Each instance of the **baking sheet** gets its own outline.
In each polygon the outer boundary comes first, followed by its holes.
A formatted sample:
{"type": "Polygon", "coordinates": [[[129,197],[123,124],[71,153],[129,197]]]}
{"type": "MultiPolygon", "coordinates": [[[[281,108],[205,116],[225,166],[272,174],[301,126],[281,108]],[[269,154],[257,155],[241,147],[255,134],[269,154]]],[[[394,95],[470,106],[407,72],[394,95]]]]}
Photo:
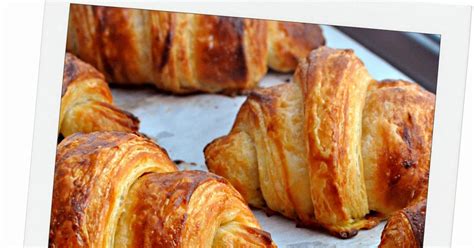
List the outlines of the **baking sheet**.
{"type": "MultiPolygon", "coordinates": [[[[237,96],[233,97],[211,94],[202,94],[183,96],[174,96],[161,93],[150,87],[130,89],[112,88],[115,103],[121,108],[131,112],[140,119],[140,131],[156,141],[161,146],[165,148],[173,160],[185,161],[179,165],[181,169],[189,169],[206,170],[204,159],[203,150],[206,145],[216,138],[228,134],[240,107],[245,100],[246,96],[237,96]]],[[[357,236],[346,240],[339,239],[328,235],[320,231],[296,227],[294,222],[278,215],[268,216],[260,210],[253,210],[264,230],[270,232],[275,243],[280,247],[375,247],[379,244],[384,222],[370,230],[360,231],[357,236]]],[[[327,46],[335,48],[352,48],[365,64],[370,74],[377,80],[388,79],[402,79],[412,81],[408,77],[356,42],[334,28],[329,26],[322,26],[324,34],[326,38],[327,46]]],[[[260,87],[267,87],[281,83],[291,78],[292,74],[281,74],[269,72],[260,83],[260,87]]]]}

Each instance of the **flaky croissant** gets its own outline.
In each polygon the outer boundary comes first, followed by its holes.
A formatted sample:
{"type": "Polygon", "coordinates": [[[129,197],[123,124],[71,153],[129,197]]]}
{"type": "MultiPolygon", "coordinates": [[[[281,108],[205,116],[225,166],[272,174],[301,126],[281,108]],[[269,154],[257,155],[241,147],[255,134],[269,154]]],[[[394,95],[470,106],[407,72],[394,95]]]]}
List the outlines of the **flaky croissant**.
{"type": "Polygon", "coordinates": [[[422,200],[422,201],[398,211],[389,218],[383,231],[379,248],[397,248],[401,247],[406,248],[419,248],[423,247],[423,242],[425,225],[426,209],[426,200],[422,200]]]}
{"type": "Polygon", "coordinates": [[[51,222],[50,227],[50,247],[273,247],[274,245],[268,233],[262,231],[257,221],[239,193],[223,178],[207,172],[191,171],[179,171],[163,149],[145,137],[132,133],[111,131],[109,132],[77,133],[66,138],[58,145],[54,181],[51,222]]]}
{"type": "Polygon", "coordinates": [[[59,127],[59,133],[65,137],[77,132],[110,131],[112,130],[133,132],[138,130],[139,124],[139,120],[130,113],[120,109],[114,106],[111,92],[103,75],[90,65],[80,60],[72,54],[66,53],[63,77],[61,104],[59,127]]]}
{"type": "Polygon", "coordinates": [[[205,92],[233,92],[254,87],[267,71],[267,60],[272,69],[285,71],[292,70],[296,67],[296,57],[304,57],[313,49],[325,43],[318,25],[304,24],[271,24],[268,32],[267,22],[262,20],[157,11],[81,5],[72,4],[70,8],[70,16],[68,29],[67,50],[93,65],[106,75],[108,81],[124,84],[136,84],[151,83],[160,89],[174,93],[205,92]]]}
{"type": "Polygon", "coordinates": [[[370,210],[375,210],[386,215],[424,197],[428,177],[434,102],[434,96],[415,84],[401,81],[379,83],[372,79],[362,63],[351,50],[340,50],[323,47],[314,51],[304,60],[300,61],[294,76],[294,82],[254,91],[243,104],[229,135],[214,140],[204,150],[207,167],[211,171],[228,179],[252,207],[272,209],[307,226],[322,226],[334,235],[345,238],[355,235],[358,229],[372,227],[378,223],[380,216],[368,215],[370,210]]]}

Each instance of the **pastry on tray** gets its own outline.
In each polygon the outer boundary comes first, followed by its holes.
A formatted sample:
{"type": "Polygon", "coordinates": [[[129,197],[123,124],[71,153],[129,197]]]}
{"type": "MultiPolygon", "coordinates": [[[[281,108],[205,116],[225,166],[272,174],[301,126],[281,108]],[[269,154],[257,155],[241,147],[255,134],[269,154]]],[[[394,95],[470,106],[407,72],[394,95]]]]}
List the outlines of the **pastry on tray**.
{"type": "Polygon", "coordinates": [[[61,104],[59,127],[59,133],[66,137],[77,132],[110,131],[124,131],[133,132],[138,130],[139,126],[139,120],[132,114],[114,106],[111,92],[103,75],[92,66],[82,61],[70,53],[66,53],[63,76],[61,104]]]}
{"type": "Polygon", "coordinates": [[[426,209],[426,199],[396,212],[389,218],[383,231],[379,248],[396,248],[400,247],[411,248],[419,248],[423,247],[423,242],[425,225],[426,209]]]}
{"type": "Polygon", "coordinates": [[[157,88],[174,93],[209,92],[234,93],[243,90],[254,88],[267,72],[267,65],[278,71],[287,72],[295,69],[297,59],[304,57],[313,49],[325,44],[320,26],[312,24],[267,22],[263,20],[157,11],[71,4],[70,11],[67,50],[87,62],[93,65],[106,75],[107,81],[119,84],[154,84],[157,88]]]}
{"type": "Polygon", "coordinates": [[[54,180],[49,247],[275,247],[269,234],[262,230],[254,216],[239,193],[222,177],[202,171],[179,171],[164,150],[150,140],[138,134],[114,131],[106,132],[78,133],[65,138],[58,146],[54,180]]]}
{"type": "Polygon", "coordinates": [[[426,197],[434,107],[434,95],[415,84],[398,80],[378,82],[371,78],[361,60],[357,58],[352,50],[342,50],[323,47],[311,52],[306,59],[301,60],[294,75],[293,82],[253,91],[241,107],[230,133],[211,142],[204,150],[207,167],[211,171],[228,179],[251,206],[275,211],[305,226],[321,226],[332,234],[342,238],[348,238],[356,235],[358,230],[371,228],[384,218],[392,213],[426,197]]]}

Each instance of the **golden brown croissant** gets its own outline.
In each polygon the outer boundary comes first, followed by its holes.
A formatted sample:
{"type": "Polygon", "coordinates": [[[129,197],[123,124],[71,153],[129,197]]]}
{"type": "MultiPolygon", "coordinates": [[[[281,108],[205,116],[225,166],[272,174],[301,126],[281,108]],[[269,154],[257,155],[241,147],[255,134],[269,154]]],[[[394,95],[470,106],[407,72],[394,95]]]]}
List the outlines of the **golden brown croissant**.
{"type": "Polygon", "coordinates": [[[266,21],[250,19],[144,10],[80,5],[73,4],[70,8],[70,15],[67,45],[68,50],[105,73],[107,80],[115,83],[130,84],[152,83],[158,88],[175,93],[204,92],[233,92],[254,87],[267,71],[267,57],[272,68],[287,71],[296,65],[294,56],[306,56],[309,51],[325,42],[318,26],[309,28],[301,24],[280,25],[268,33],[266,21]],[[272,47],[268,58],[268,46],[272,47]],[[302,41],[297,39],[302,34],[302,41]]]}
{"type": "Polygon", "coordinates": [[[110,132],[77,133],[66,138],[58,145],[56,162],[50,230],[50,247],[192,247],[248,247],[274,247],[269,234],[261,230],[260,226],[241,196],[224,178],[206,172],[192,171],[179,172],[164,150],[147,138],[134,133],[110,131],[110,132]]]}
{"type": "Polygon", "coordinates": [[[406,248],[419,248],[423,247],[423,242],[425,225],[426,207],[426,199],[413,205],[398,211],[389,218],[382,234],[380,248],[397,248],[401,247],[406,248]]]}
{"type": "Polygon", "coordinates": [[[61,105],[59,128],[59,132],[65,137],[77,132],[109,131],[110,130],[134,132],[138,130],[139,124],[139,120],[130,113],[119,109],[113,105],[112,95],[103,75],[90,65],[80,60],[72,54],[66,53],[63,78],[61,105]]]}
{"type": "Polygon", "coordinates": [[[394,81],[386,80],[379,83],[370,85],[363,114],[362,131],[362,154],[366,187],[370,209],[387,215],[421,200],[427,196],[433,124],[434,116],[435,96],[416,84],[402,81],[394,81]]]}
{"type": "Polygon", "coordinates": [[[434,96],[415,84],[400,81],[378,83],[371,78],[363,64],[351,50],[337,50],[324,47],[311,52],[307,59],[301,61],[294,75],[295,82],[254,91],[242,105],[230,134],[215,140],[205,148],[205,159],[209,170],[228,179],[252,206],[271,209],[308,226],[321,225],[334,235],[345,238],[355,235],[358,229],[374,227],[380,219],[368,214],[371,209],[387,214],[402,207],[424,195],[427,181],[434,101],[434,96]],[[390,199],[389,195],[396,195],[398,199],[390,199]]]}

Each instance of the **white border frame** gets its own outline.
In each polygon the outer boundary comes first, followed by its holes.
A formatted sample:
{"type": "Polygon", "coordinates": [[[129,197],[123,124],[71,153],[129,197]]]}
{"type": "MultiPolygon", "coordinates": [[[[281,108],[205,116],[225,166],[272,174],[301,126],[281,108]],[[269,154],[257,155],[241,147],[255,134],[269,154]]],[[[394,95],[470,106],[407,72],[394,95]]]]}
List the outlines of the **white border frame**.
{"type": "MultiPolygon", "coordinates": [[[[330,2],[324,3],[294,2],[239,2],[210,1],[192,2],[162,1],[158,3],[139,3],[80,1],[71,1],[76,3],[196,13],[269,19],[391,30],[441,34],[441,43],[432,150],[425,235],[424,241],[425,247],[442,247],[449,246],[451,241],[459,154],[464,97],[466,78],[471,17],[471,7],[413,3],[380,3],[330,2]]],[[[50,216],[61,91],[62,78],[69,9],[69,3],[50,1],[45,5],[37,97],[34,133],[24,246],[48,246],[50,216]]]]}

